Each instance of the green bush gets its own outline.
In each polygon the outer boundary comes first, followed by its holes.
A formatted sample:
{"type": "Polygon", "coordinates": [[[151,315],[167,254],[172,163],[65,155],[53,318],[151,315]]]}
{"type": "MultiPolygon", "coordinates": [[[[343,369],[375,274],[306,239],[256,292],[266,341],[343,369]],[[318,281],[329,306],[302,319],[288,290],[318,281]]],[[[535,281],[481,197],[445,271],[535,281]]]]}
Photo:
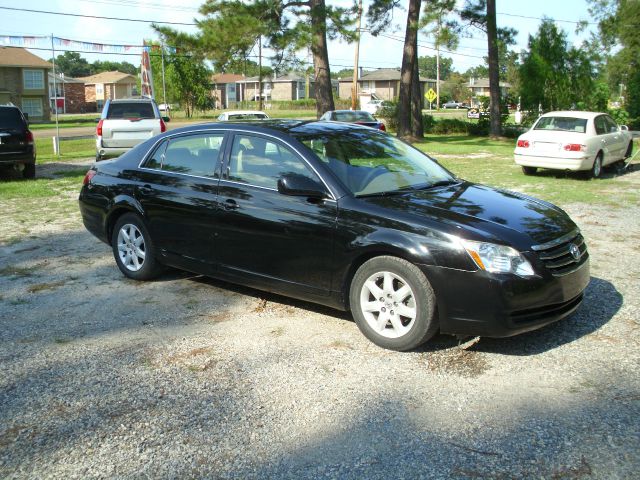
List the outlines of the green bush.
{"type": "Polygon", "coordinates": [[[471,123],[463,120],[457,119],[449,119],[447,118],[436,121],[431,129],[430,133],[437,134],[468,134],[470,129],[471,123]]]}
{"type": "Polygon", "coordinates": [[[630,121],[630,117],[628,112],[625,109],[619,108],[615,109],[610,109],[608,112],[615,121],[620,125],[628,125],[630,121]]]}
{"type": "Polygon", "coordinates": [[[423,115],[423,124],[424,132],[427,133],[432,133],[432,131],[436,122],[434,116],[430,115],[426,114],[428,115],[423,115]]]}
{"type": "Polygon", "coordinates": [[[397,102],[393,101],[385,101],[381,110],[379,110],[377,116],[386,119],[386,128],[397,132],[398,120],[398,106],[397,102]]]}

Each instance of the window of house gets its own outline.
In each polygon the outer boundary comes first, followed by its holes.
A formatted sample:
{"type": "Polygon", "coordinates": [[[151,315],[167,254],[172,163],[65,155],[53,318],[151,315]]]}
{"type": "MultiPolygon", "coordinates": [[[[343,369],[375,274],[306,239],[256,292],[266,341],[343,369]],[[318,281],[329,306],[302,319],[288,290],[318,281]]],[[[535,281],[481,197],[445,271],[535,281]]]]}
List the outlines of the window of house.
{"type": "Polygon", "coordinates": [[[24,90],[44,90],[44,70],[35,70],[23,69],[24,90]]]}
{"type": "Polygon", "coordinates": [[[104,87],[103,84],[96,84],[96,94],[99,95],[103,95],[104,91],[104,87]]]}
{"type": "Polygon", "coordinates": [[[26,98],[22,97],[22,111],[27,114],[31,117],[43,117],[43,103],[41,98],[26,98]]]}

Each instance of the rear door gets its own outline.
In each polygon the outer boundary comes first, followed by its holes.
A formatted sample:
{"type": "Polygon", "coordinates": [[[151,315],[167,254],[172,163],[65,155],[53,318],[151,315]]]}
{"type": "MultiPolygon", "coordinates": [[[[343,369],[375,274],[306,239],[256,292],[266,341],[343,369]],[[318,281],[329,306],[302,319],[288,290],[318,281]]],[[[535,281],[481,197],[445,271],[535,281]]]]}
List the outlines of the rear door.
{"type": "Polygon", "coordinates": [[[604,117],[604,121],[608,132],[607,136],[612,156],[612,161],[616,161],[622,159],[626,153],[627,143],[625,135],[623,135],[615,121],[607,115],[602,117],[604,117]]]}
{"type": "Polygon", "coordinates": [[[102,146],[106,148],[130,148],[160,133],[161,131],[161,125],[159,115],[151,102],[123,102],[119,103],[111,103],[103,120],[102,131],[102,146]]]}
{"type": "Polygon", "coordinates": [[[162,141],[138,172],[138,186],[135,195],[143,208],[146,221],[151,237],[162,254],[187,269],[193,267],[196,271],[211,270],[214,232],[213,222],[217,209],[217,192],[220,172],[219,159],[223,146],[225,133],[221,131],[207,132],[172,136],[162,141]]]}

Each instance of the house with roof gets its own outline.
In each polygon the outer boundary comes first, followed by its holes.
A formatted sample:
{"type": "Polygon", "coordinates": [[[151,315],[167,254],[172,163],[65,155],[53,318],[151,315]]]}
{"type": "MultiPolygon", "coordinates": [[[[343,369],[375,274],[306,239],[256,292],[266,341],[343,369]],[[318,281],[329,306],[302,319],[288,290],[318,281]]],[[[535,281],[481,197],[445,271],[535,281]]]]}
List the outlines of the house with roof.
{"type": "MultiPolygon", "coordinates": [[[[373,95],[382,100],[395,100],[399,97],[401,70],[398,68],[385,68],[367,72],[360,75],[358,81],[358,94],[373,95]]],[[[339,79],[339,98],[351,98],[353,79],[350,77],[339,79]]],[[[430,88],[436,89],[436,80],[420,77],[420,84],[422,95],[430,88]]]]}
{"type": "MultiPolygon", "coordinates": [[[[285,101],[298,100],[308,98],[314,98],[314,80],[309,77],[307,86],[307,78],[295,73],[289,73],[279,76],[275,75],[268,77],[263,77],[262,88],[263,97],[265,101],[285,101]]],[[[240,87],[240,96],[241,100],[257,100],[259,97],[259,78],[255,76],[236,81],[240,87]]]]}
{"type": "MultiPolygon", "coordinates": [[[[471,78],[466,86],[471,91],[471,98],[470,103],[471,107],[477,107],[482,105],[483,97],[490,97],[489,78],[471,78]]],[[[499,82],[501,98],[505,98],[508,94],[509,89],[511,88],[511,84],[501,81],[499,82]]]]}
{"type": "Polygon", "coordinates": [[[223,73],[219,74],[215,74],[211,77],[212,83],[212,92],[215,103],[215,108],[220,109],[226,109],[240,101],[237,82],[239,82],[245,79],[244,75],[223,73]]]}
{"type": "Polygon", "coordinates": [[[83,113],[86,111],[85,97],[85,85],[83,81],[70,77],[66,76],[62,73],[57,73],[55,77],[52,72],[49,71],[48,78],[50,97],[50,108],[53,113],[57,107],[58,113],[83,113]]]}
{"type": "Polygon", "coordinates": [[[85,97],[85,102],[87,111],[101,111],[107,99],[113,99],[128,98],[137,95],[138,78],[136,76],[117,71],[103,72],[86,77],[80,77],[76,80],[84,81],[85,97]]]}
{"type": "Polygon", "coordinates": [[[0,46],[0,104],[7,103],[12,103],[20,108],[24,113],[28,114],[30,121],[50,121],[49,93],[47,77],[48,71],[52,69],[53,65],[23,48],[0,46]]]}

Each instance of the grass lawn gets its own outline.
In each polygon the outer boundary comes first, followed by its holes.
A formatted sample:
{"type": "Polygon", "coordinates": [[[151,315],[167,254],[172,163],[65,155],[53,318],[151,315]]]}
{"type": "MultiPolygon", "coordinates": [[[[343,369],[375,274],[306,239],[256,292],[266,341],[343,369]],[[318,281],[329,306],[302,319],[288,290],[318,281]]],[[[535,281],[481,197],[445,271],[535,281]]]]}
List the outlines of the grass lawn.
{"type": "Polygon", "coordinates": [[[54,161],[68,161],[83,158],[95,157],[95,142],[94,138],[86,139],[60,140],[60,146],[61,156],[54,156],[53,149],[53,143],[51,138],[36,138],[37,164],[48,163],[54,161]]]}

